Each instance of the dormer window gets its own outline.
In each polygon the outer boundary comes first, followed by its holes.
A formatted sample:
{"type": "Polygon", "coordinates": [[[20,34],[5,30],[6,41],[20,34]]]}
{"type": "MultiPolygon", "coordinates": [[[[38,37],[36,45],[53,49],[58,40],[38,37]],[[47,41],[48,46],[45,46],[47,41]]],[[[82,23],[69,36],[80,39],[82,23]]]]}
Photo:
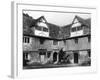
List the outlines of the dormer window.
{"type": "Polygon", "coordinates": [[[46,23],[42,22],[38,22],[37,24],[37,28],[35,28],[41,31],[48,32],[48,27],[46,23]]]}
{"type": "MultiPolygon", "coordinates": [[[[89,19],[84,19],[76,15],[72,22],[71,27],[70,33],[71,31],[70,35],[71,37],[80,36],[91,32],[89,32],[90,28],[89,30],[90,26],[89,28],[90,23],[91,22],[87,20],[89,19]]],[[[88,43],[90,40],[91,39],[88,39],[88,43]]]]}
{"type": "Polygon", "coordinates": [[[37,19],[36,26],[34,30],[34,34],[38,36],[50,37],[49,36],[49,30],[48,26],[46,22],[47,22],[45,18],[42,16],[41,17],[37,19]]]}

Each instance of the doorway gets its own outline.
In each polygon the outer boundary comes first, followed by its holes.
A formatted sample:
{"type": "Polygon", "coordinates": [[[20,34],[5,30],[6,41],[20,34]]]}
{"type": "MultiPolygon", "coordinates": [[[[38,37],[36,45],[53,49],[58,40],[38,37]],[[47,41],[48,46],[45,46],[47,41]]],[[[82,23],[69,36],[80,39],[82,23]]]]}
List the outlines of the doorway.
{"type": "Polygon", "coordinates": [[[45,62],[46,52],[40,52],[39,55],[40,55],[40,59],[41,63],[44,63],[45,62]]]}
{"type": "Polygon", "coordinates": [[[56,62],[57,60],[57,52],[54,52],[53,57],[53,62],[56,62]]]}
{"type": "Polygon", "coordinates": [[[78,53],[76,51],[74,54],[74,63],[78,63],[78,53]]]}

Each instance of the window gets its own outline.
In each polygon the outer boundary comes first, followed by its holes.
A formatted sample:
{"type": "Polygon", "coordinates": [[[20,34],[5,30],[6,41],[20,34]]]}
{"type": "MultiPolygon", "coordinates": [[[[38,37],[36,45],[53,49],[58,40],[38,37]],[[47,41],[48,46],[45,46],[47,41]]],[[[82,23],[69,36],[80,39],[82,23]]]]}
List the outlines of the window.
{"type": "Polygon", "coordinates": [[[77,45],[78,43],[78,38],[75,38],[74,40],[77,45]]]}
{"type": "Polygon", "coordinates": [[[30,43],[30,38],[25,36],[23,38],[23,42],[26,43],[30,43]]]}
{"type": "Polygon", "coordinates": [[[44,27],[43,26],[43,31],[48,32],[48,29],[44,27]]]}
{"type": "Polygon", "coordinates": [[[58,41],[57,40],[53,40],[53,45],[58,45],[58,41]]]}
{"type": "Polygon", "coordinates": [[[91,36],[88,36],[88,42],[92,41],[91,40],[91,36]]]}
{"type": "Polygon", "coordinates": [[[91,57],[91,50],[88,50],[88,56],[91,57]]]}
{"type": "Polygon", "coordinates": [[[36,29],[42,31],[48,32],[48,28],[42,27],[44,26],[37,26],[36,29]]]}
{"type": "Polygon", "coordinates": [[[51,54],[51,52],[47,52],[47,57],[50,58],[51,54]]]}
{"type": "Polygon", "coordinates": [[[42,27],[38,26],[37,25],[36,29],[41,31],[42,29],[42,27]]]}
{"type": "Polygon", "coordinates": [[[72,27],[72,32],[75,32],[76,31],[76,27],[74,27],[73,29],[72,27]]]}
{"type": "Polygon", "coordinates": [[[23,57],[26,61],[28,58],[28,53],[26,52],[23,53],[23,57]]]}
{"type": "Polygon", "coordinates": [[[74,27],[72,28],[72,32],[73,32],[77,31],[82,30],[82,26],[77,26],[79,27],[74,27]]]}
{"type": "Polygon", "coordinates": [[[82,30],[82,26],[78,26],[80,27],[77,27],[77,30],[82,30]]]}
{"type": "Polygon", "coordinates": [[[41,38],[40,40],[40,44],[43,44],[44,43],[44,39],[41,38]]]}

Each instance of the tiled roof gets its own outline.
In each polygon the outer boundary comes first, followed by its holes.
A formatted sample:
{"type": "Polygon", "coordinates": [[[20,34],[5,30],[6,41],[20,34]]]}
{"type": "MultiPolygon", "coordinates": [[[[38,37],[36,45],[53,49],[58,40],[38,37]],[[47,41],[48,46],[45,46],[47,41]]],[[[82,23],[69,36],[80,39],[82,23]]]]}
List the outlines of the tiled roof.
{"type": "MultiPolygon", "coordinates": [[[[75,18],[79,19],[77,20],[84,25],[88,26],[86,27],[91,27],[91,19],[90,18],[86,19],[84,19],[76,15],[74,19],[73,20],[74,22],[75,18]]],[[[73,25],[73,22],[72,23],[73,25]]]]}
{"type": "MultiPolygon", "coordinates": [[[[37,27],[35,26],[38,21],[40,21],[40,19],[44,19],[45,20],[47,25],[48,25],[49,31],[50,36],[49,34],[50,37],[48,38],[50,38],[54,39],[52,38],[57,39],[65,39],[70,37],[70,30],[71,26],[73,23],[72,21],[72,24],[66,25],[61,27],[57,25],[47,22],[47,21],[44,16],[39,17],[38,19],[34,19],[31,17],[24,14],[23,17],[23,26],[24,30],[23,28],[23,34],[31,35],[34,36],[34,33],[31,28],[33,27],[37,27]]],[[[75,16],[74,20],[76,18],[83,24],[88,26],[89,28],[91,25],[91,19],[84,19],[78,16],[75,16]]]]}
{"type": "Polygon", "coordinates": [[[59,35],[60,27],[54,24],[49,23],[45,23],[48,25],[49,31],[49,36],[53,38],[59,38],[59,35]]]}
{"type": "Polygon", "coordinates": [[[67,25],[66,25],[62,27],[61,26],[61,31],[59,35],[59,38],[66,38],[70,37],[70,32],[71,24],[67,25]]]}

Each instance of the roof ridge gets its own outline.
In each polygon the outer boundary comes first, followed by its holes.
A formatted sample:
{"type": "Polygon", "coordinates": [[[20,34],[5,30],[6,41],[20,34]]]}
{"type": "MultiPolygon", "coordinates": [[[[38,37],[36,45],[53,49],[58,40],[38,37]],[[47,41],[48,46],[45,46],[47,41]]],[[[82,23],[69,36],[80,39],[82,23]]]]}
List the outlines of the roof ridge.
{"type": "Polygon", "coordinates": [[[92,18],[84,19],[81,17],[76,15],[75,17],[79,20],[79,22],[83,23],[85,25],[89,26],[90,25],[86,20],[90,19],[92,18]]]}

